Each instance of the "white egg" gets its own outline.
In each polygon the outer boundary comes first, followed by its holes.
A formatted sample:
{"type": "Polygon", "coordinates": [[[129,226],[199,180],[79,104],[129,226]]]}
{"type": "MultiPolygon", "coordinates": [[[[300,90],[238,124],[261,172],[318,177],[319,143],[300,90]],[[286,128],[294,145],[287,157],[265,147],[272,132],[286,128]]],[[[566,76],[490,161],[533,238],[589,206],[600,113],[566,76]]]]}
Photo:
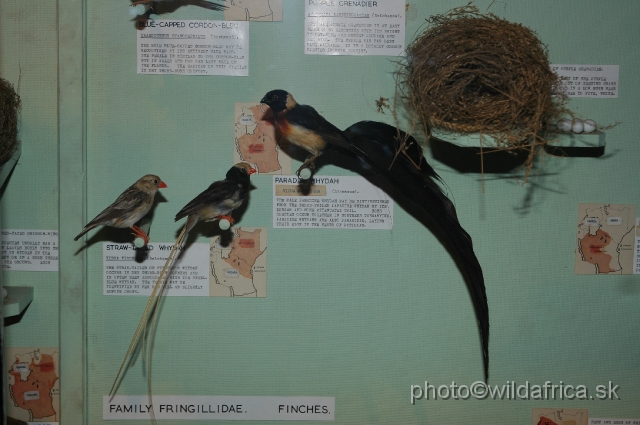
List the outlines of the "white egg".
{"type": "Polygon", "coordinates": [[[584,124],[581,119],[576,118],[572,121],[571,130],[574,133],[582,133],[584,130],[584,124]]]}
{"type": "Polygon", "coordinates": [[[571,129],[571,121],[568,119],[559,119],[556,125],[559,131],[564,132],[569,132],[571,129]]]}
{"type": "Polygon", "coordinates": [[[589,133],[594,132],[597,128],[597,124],[594,120],[590,119],[583,121],[584,127],[584,131],[585,133],[589,133]]]}

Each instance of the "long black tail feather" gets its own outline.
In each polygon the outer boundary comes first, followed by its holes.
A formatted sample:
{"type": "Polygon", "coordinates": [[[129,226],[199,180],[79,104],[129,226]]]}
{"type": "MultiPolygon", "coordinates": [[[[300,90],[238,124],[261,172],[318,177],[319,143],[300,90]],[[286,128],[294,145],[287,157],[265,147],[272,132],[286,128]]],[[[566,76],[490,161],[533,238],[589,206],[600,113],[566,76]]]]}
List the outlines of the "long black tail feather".
{"type": "Polygon", "coordinates": [[[396,192],[430,223],[435,226],[440,238],[445,240],[458,257],[458,263],[464,272],[478,322],[482,348],[485,380],[488,380],[489,354],[489,313],[482,269],[474,252],[471,238],[459,223],[454,206],[441,189],[435,180],[442,181],[423,156],[422,149],[414,138],[393,126],[375,121],[360,121],[345,130],[346,139],[344,145],[339,147],[348,151],[369,165],[370,170],[390,183],[396,192]]]}

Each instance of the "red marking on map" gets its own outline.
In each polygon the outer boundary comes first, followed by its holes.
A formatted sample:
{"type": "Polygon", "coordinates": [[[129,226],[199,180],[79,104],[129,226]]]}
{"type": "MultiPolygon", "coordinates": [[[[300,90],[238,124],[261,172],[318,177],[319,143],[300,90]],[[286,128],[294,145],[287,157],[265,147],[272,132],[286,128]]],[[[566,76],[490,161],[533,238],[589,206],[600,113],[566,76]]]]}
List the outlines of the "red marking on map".
{"type": "Polygon", "coordinates": [[[540,420],[537,425],[557,425],[554,421],[543,416],[540,419],[540,420]]]}
{"type": "Polygon", "coordinates": [[[260,236],[261,230],[257,229],[252,232],[245,231],[241,229],[238,229],[238,234],[236,239],[232,243],[232,249],[230,252],[229,257],[223,260],[229,264],[243,276],[249,279],[252,279],[252,272],[251,270],[256,260],[262,253],[259,248],[260,246],[260,236]]]}
{"type": "Polygon", "coordinates": [[[597,229],[595,236],[588,233],[580,240],[580,248],[584,261],[593,264],[597,267],[598,273],[608,273],[616,271],[610,265],[612,258],[612,256],[602,251],[604,249],[610,244],[612,239],[610,235],[601,229],[597,229]]]}
{"type": "Polygon", "coordinates": [[[257,242],[253,239],[241,239],[238,241],[238,245],[242,248],[254,248],[256,243],[257,242]]]}
{"type": "Polygon", "coordinates": [[[237,147],[242,160],[256,165],[259,173],[264,173],[277,171],[282,168],[278,160],[278,147],[277,147],[275,130],[272,124],[267,121],[262,120],[265,114],[260,104],[249,108],[254,116],[255,128],[252,133],[244,134],[237,138],[237,147]]]}
{"type": "MultiPolygon", "coordinates": [[[[33,356],[29,366],[30,372],[25,381],[21,380],[21,372],[15,372],[12,367],[9,373],[13,376],[14,384],[10,385],[10,395],[16,406],[29,411],[34,419],[38,419],[56,415],[53,405],[53,400],[51,395],[51,391],[58,377],[55,372],[53,356],[47,354],[41,354],[41,361],[37,365],[33,356]],[[32,397],[35,392],[39,393],[37,397],[32,397]]],[[[20,360],[16,358],[15,364],[20,364],[20,360]]]]}
{"type": "Polygon", "coordinates": [[[263,144],[250,144],[248,148],[250,154],[251,153],[263,153],[265,150],[265,148],[263,144]]]}

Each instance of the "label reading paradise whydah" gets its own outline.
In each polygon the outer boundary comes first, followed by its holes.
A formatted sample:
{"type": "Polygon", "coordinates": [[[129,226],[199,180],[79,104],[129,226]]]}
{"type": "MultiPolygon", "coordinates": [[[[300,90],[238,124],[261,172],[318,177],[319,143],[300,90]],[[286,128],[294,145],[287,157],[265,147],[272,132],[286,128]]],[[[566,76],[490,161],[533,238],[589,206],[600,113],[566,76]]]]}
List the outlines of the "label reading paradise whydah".
{"type": "Polygon", "coordinates": [[[2,270],[21,271],[58,271],[58,231],[52,230],[5,229],[2,229],[1,239],[2,265],[2,270]]]}
{"type": "Polygon", "coordinates": [[[164,74],[248,76],[249,34],[249,22],[210,21],[200,20],[150,20],[138,22],[137,40],[138,56],[137,74],[164,74]]]}
{"type": "MultiPolygon", "coordinates": [[[[145,258],[140,258],[139,250],[131,244],[125,244],[103,243],[103,295],[150,295],[173,246],[171,243],[151,243],[146,247],[150,250],[145,258]]],[[[163,295],[174,296],[209,296],[209,259],[210,243],[193,243],[175,260],[163,295]]]]}
{"type": "Polygon", "coordinates": [[[366,1],[320,0],[307,0],[305,4],[305,54],[334,55],[371,55],[398,56],[404,53],[405,41],[405,0],[370,0],[366,1]]]}
{"type": "Polygon", "coordinates": [[[273,209],[273,227],[278,228],[313,228],[324,229],[328,228],[347,229],[379,229],[390,230],[393,226],[393,200],[383,191],[360,176],[315,176],[309,194],[305,195],[300,191],[299,180],[298,176],[274,176],[273,187],[274,192],[273,209]]]}
{"type": "Polygon", "coordinates": [[[582,65],[560,64],[551,64],[551,70],[559,76],[561,80],[559,89],[565,93],[570,98],[578,97],[587,98],[618,98],[619,65],[582,65]]]}

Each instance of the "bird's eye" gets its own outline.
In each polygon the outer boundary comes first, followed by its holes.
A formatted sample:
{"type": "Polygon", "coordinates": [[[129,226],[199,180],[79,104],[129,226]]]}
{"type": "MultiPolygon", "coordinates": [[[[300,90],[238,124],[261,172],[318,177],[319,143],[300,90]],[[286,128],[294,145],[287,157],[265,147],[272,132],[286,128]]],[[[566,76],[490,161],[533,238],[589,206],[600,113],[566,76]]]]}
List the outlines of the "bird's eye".
{"type": "Polygon", "coordinates": [[[273,95],[272,100],[278,100],[278,96],[277,95],[273,95]]]}
{"type": "Polygon", "coordinates": [[[158,182],[158,181],[154,179],[154,183],[157,184],[158,182]]]}

